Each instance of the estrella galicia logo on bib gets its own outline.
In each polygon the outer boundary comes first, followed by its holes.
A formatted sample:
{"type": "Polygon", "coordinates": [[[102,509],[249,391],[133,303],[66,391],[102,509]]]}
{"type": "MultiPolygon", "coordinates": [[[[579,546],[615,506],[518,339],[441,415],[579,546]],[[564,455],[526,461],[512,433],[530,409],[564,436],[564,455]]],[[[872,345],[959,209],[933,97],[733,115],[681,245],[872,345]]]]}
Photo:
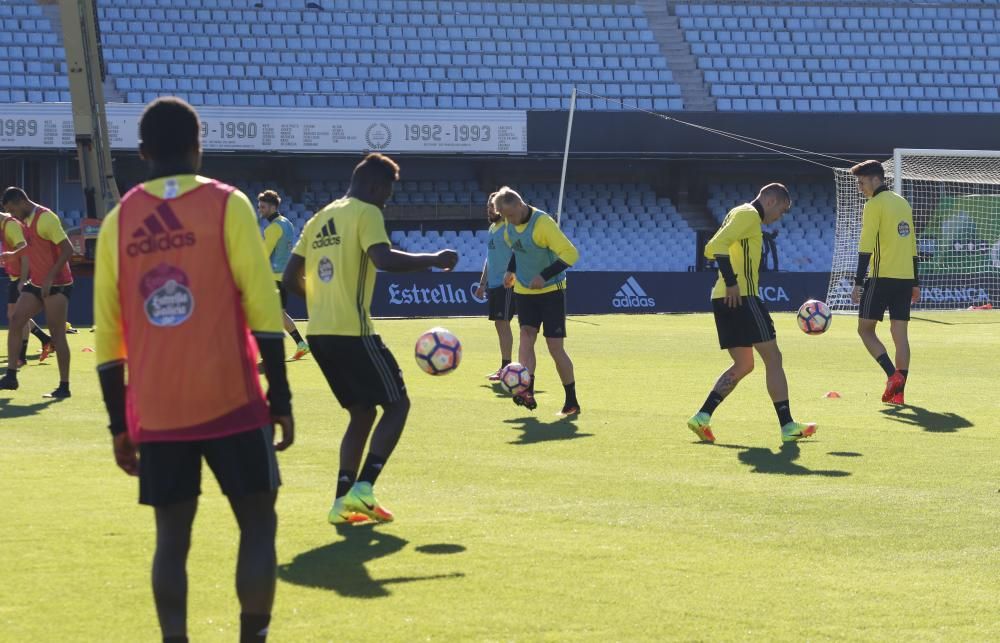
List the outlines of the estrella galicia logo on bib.
{"type": "Polygon", "coordinates": [[[906,221],[902,221],[897,225],[897,230],[900,237],[905,237],[909,236],[911,231],[910,226],[906,221]]]}
{"type": "Polygon", "coordinates": [[[332,280],[334,273],[334,267],[332,261],[327,257],[322,257],[319,262],[317,268],[317,273],[320,280],[324,283],[328,283],[332,280]]]}
{"type": "Polygon", "coordinates": [[[390,145],[392,137],[390,127],[384,123],[373,123],[367,128],[365,136],[366,142],[370,150],[384,150],[390,145]]]}
{"type": "Polygon", "coordinates": [[[150,323],[158,327],[173,327],[181,325],[189,319],[193,313],[195,301],[191,291],[189,278],[184,271],[176,267],[162,263],[144,275],[140,283],[140,291],[144,300],[144,311],[150,323]]]}

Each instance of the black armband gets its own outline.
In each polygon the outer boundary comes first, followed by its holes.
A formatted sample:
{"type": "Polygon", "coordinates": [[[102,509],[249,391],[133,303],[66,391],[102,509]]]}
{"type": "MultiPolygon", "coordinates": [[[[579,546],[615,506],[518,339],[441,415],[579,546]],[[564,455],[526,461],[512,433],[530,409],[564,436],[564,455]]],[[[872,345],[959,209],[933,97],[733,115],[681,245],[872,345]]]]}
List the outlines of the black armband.
{"type": "Polygon", "coordinates": [[[731,263],[730,257],[727,255],[716,255],[715,258],[720,272],[727,287],[738,286],[738,280],[731,263]]]}
{"type": "Polygon", "coordinates": [[[540,275],[546,282],[570,267],[569,265],[560,259],[556,259],[553,263],[541,271],[540,275]]]}
{"type": "Polygon", "coordinates": [[[287,416],[291,414],[291,394],[287,378],[283,337],[270,334],[255,334],[256,339],[268,382],[267,398],[272,416],[287,416]]]}
{"type": "Polygon", "coordinates": [[[913,258],[913,286],[915,287],[919,286],[919,275],[918,271],[919,257],[915,256],[913,258]]]}
{"type": "Polygon", "coordinates": [[[120,361],[101,365],[98,369],[99,381],[110,422],[108,427],[113,437],[127,431],[126,407],[125,363],[120,361]]]}
{"type": "Polygon", "coordinates": [[[855,275],[855,285],[862,285],[868,270],[872,255],[869,253],[859,253],[857,269],[855,275]]]}

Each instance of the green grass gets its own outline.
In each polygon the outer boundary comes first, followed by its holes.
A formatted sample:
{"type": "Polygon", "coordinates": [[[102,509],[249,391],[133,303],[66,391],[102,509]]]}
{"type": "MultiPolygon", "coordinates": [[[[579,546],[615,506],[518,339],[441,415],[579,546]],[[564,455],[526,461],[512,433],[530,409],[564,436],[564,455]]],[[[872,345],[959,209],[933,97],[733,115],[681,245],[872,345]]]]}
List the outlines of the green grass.
{"type": "MultiPolygon", "coordinates": [[[[837,317],[829,334],[816,338],[799,333],[790,314],[775,315],[796,419],[819,422],[817,437],[784,450],[759,366],[714,415],[715,446],[697,444],[684,425],[725,365],[709,315],[580,317],[570,321],[568,348],[575,361],[583,415],[574,423],[555,421],[563,396],[550,359],[539,355],[539,410],[530,414],[492,391],[483,377],[498,362],[492,326],[484,320],[445,320],[464,342],[465,360],[457,374],[435,379],[419,372],[411,356],[412,341],[432,320],[382,321],[378,328],[401,362],[414,404],[407,430],[378,485],[380,499],[398,514],[395,524],[335,531],[326,523],[344,418],[312,361],[289,364],[298,428],[296,445],[279,457],[285,482],[279,497],[279,580],[271,640],[811,640],[985,640],[1000,636],[1000,498],[997,474],[997,359],[1000,355],[1000,320],[994,313],[933,314],[911,324],[914,355],[907,409],[890,413],[878,398],[885,379],[854,333],[854,318],[837,317]],[[822,398],[831,389],[843,394],[839,401],[822,398]]],[[[39,397],[57,382],[55,364],[28,365],[17,393],[0,392],[0,508],[0,641],[154,641],[158,634],[148,577],[154,535],[151,511],[136,504],[137,484],[114,466],[91,354],[80,352],[94,337],[85,332],[72,338],[74,399],[46,405],[39,397]]],[[[190,561],[189,631],[193,640],[234,640],[239,629],[233,575],[237,530],[208,468],[190,561]]]]}

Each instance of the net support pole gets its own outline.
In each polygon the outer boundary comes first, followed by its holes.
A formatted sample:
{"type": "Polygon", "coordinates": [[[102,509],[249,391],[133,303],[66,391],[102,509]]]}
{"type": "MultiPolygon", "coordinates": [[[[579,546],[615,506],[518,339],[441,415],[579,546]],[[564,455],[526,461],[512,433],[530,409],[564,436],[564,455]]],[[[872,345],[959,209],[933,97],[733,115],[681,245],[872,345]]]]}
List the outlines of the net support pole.
{"type": "Polygon", "coordinates": [[[902,175],[903,169],[903,163],[902,159],[903,155],[903,150],[899,148],[894,148],[894,163],[893,170],[894,174],[893,179],[893,187],[895,192],[900,195],[903,195],[902,175]]]}
{"type": "Polygon", "coordinates": [[[561,176],[559,195],[556,214],[556,219],[557,225],[561,225],[561,216],[565,189],[565,185],[568,161],[568,155],[570,146],[577,92],[576,88],[574,87],[571,94],[568,120],[561,176]]]}

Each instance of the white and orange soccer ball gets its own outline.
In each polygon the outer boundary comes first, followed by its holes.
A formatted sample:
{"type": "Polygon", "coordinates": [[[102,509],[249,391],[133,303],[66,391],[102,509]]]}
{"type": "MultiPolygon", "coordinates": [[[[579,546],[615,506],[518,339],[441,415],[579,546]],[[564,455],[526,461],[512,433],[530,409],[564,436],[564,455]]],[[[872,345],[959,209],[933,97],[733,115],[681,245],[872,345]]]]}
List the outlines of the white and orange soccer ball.
{"type": "Polygon", "coordinates": [[[526,367],[517,362],[511,362],[500,371],[500,383],[504,390],[513,395],[521,393],[528,389],[531,383],[531,375],[526,367]]]}
{"type": "Polygon", "coordinates": [[[446,329],[437,326],[425,332],[418,338],[415,348],[415,356],[418,366],[426,373],[437,376],[447,374],[455,370],[461,361],[462,353],[461,343],[457,337],[446,329]]]}
{"type": "Polygon", "coordinates": [[[822,334],[828,330],[832,322],[832,313],[826,303],[818,300],[810,299],[805,302],[800,307],[797,314],[797,322],[800,329],[805,333],[811,335],[817,335],[822,334]]]}

